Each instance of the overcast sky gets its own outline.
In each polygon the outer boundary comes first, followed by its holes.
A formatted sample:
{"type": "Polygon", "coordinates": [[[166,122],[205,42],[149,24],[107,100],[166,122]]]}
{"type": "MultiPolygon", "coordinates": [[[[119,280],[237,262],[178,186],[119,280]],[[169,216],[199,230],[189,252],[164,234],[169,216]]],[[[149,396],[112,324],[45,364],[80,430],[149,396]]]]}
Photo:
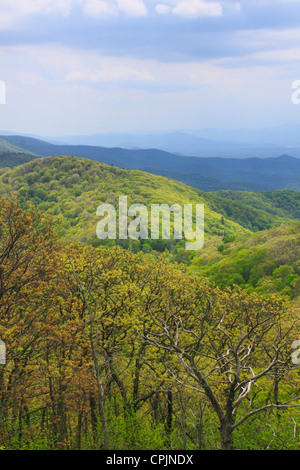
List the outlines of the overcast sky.
{"type": "Polygon", "coordinates": [[[211,127],[262,127],[291,123],[300,124],[300,106],[291,103],[292,82],[300,79],[300,0],[242,0],[238,1],[182,0],[0,0],[0,78],[6,85],[6,105],[0,104],[0,130],[36,134],[44,136],[114,132],[192,129],[211,127]]]}

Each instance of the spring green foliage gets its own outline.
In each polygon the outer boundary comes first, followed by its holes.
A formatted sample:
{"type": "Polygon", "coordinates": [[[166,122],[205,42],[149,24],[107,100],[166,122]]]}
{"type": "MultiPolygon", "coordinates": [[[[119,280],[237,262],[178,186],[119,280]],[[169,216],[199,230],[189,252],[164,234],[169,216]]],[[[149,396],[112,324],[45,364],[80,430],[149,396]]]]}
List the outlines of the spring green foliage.
{"type": "Polygon", "coordinates": [[[0,223],[1,258],[0,263],[0,334],[7,346],[7,362],[0,370],[0,447],[7,449],[129,449],[191,449],[244,448],[297,449],[299,436],[299,415],[296,408],[287,407],[298,402],[299,375],[290,358],[290,345],[298,331],[295,321],[296,311],[291,311],[287,302],[274,294],[266,297],[239,289],[220,289],[191,274],[181,265],[172,262],[163,254],[158,257],[119,248],[97,248],[79,243],[64,246],[56,235],[53,220],[27,203],[21,207],[18,201],[1,198],[0,223]],[[229,437],[225,423],[231,427],[229,437]]]}
{"type": "Polygon", "coordinates": [[[209,277],[221,287],[236,284],[263,292],[280,292],[291,297],[298,296],[298,284],[299,268],[297,263],[299,256],[299,238],[297,234],[297,224],[288,229],[283,224],[292,223],[292,218],[297,218],[299,207],[299,193],[295,191],[278,191],[262,193],[239,193],[231,192],[205,193],[175,181],[136,170],[125,170],[86,159],[69,156],[59,156],[33,160],[4,173],[0,178],[0,192],[17,192],[23,202],[30,200],[39,209],[51,214],[61,221],[59,231],[66,242],[79,241],[96,246],[102,245],[111,246],[118,244],[135,252],[169,252],[174,260],[191,265],[192,270],[209,277]],[[152,203],[182,204],[187,203],[205,203],[205,246],[199,253],[189,252],[184,248],[184,241],[164,240],[110,240],[102,241],[97,238],[95,231],[97,223],[96,210],[99,204],[106,202],[118,206],[119,195],[129,195],[129,204],[140,203],[148,206],[152,203]],[[278,256],[281,251],[285,253],[283,259],[278,256]],[[250,232],[262,231],[254,236],[250,232]],[[274,227],[271,231],[265,230],[274,227]]]}
{"type": "MultiPolygon", "coordinates": [[[[117,208],[119,195],[128,195],[128,205],[136,203],[144,204],[149,208],[152,203],[179,204],[201,204],[205,203],[205,231],[208,236],[225,234],[243,233],[248,230],[229,218],[222,221],[222,216],[210,208],[210,204],[206,201],[204,193],[178,182],[161,177],[152,175],[136,170],[125,170],[96,162],[86,159],[69,156],[60,156],[33,160],[2,175],[0,181],[0,193],[15,191],[20,195],[23,201],[30,199],[36,207],[61,219],[61,225],[60,232],[67,241],[80,241],[99,246],[100,240],[96,238],[96,227],[98,220],[96,216],[96,208],[104,202],[112,204],[117,208]]],[[[142,244],[140,240],[126,241],[122,244],[126,249],[130,245],[134,251],[142,250],[146,252],[152,249],[160,252],[174,248],[179,260],[186,255],[183,245],[183,241],[179,241],[175,250],[173,242],[161,240],[147,240],[142,244]]],[[[112,241],[111,246],[116,242],[112,241]]]]}
{"type": "Polygon", "coordinates": [[[16,153],[5,151],[0,151],[0,163],[1,173],[3,173],[13,167],[21,165],[30,161],[35,158],[37,158],[32,155],[23,153],[16,153]]]}
{"type": "Polygon", "coordinates": [[[7,364],[0,369],[0,449],[190,449],[232,448],[237,449],[299,449],[299,413],[297,408],[273,408],[283,403],[296,403],[299,392],[299,371],[291,362],[291,343],[300,337],[297,325],[300,309],[300,222],[290,220],[297,217],[297,193],[291,192],[294,208],[288,204],[288,191],[247,196],[236,201],[205,193],[168,179],[134,170],[126,170],[71,156],[62,156],[34,160],[3,173],[0,177],[1,206],[0,215],[0,336],[7,345],[7,364]],[[163,240],[128,241],[118,248],[113,240],[101,246],[95,235],[97,206],[105,201],[117,206],[119,195],[129,195],[129,204],[174,203],[205,203],[205,248],[191,254],[184,249],[183,241],[176,243],[163,240]],[[224,421],[232,427],[229,441],[224,421]]]}
{"type": "Polygon", "coordinates": [[[238,191],[219,191],[211,194],[219,196],[223,199],[225,198],[231,201],[237,201],[248,207],[256,208],[272,215],[275,221],[278,217],[294,219],[300,220],[300,191],[284,190],[277,190],[275,191],[254,192],[238,191]]]}
{"type": "Polygon", "coordinates": [[[24,154],[37,155],[30,151],[26,151],[25,149],[14,144],[5,139],[1,138],[0,141],[0,152],[7,152],[24,154]]]}
{"type": "Polygon", "coordinates": [[[295,222],[290,225],[285,225],[262,232],[234,237],[227,236],[222,239],[216,237],[208,241],[205,252],[197,254],[192,261],[190,269],[208,278],[222,287],[237,285],[242,286],[249,291],[255,290],[262,293],[276,292],[291,298],[298,297],[300,293],[300,222],[295,222]]]}
{"type": "MultiPolygon", "coordinates": [[[[243,192],[237,191],[237,195],[231,198],[226,191],[221,191],[217,193],[205,193],[205,198],[207,202],[213,210],[221,214],[225,217],[235,221],[249,230],[254,232],[264,230],[281,225],[286,222],[290,222],[294,219],[300,219],[300,192],[296,191],[272,191],[268,193],[271,201],[261,193],[260,204],[255,204],[256,198],[256,193],[249,193],[254,196],[247,198],[248,192],[243,192]],[[276,200],[277,205],[277,209],[272,206],[276,200]],[[287,201],[290,201],[288,206],[287,201]]],[[[231,191],[230,194],[235,194],[235,191],[231,191]]]]}
{"type": "MultiPolygon", "coordinates": [[[[67,156],[61,156],[34,160],[26,165],[21,166],[2,176],[0,184],[0,191],[17,191],[22,197],[32,200],[37,207],[62,218],[62,232],[71,240],[78,240],[96,243],[94,231],[95,225],[95,211],[99,204],[105,202],[117,205],[117,199],[119,195],[129,195],[129,204],[138,203],[149,205],[153,203],[179,204],[190,203],[205,203],[205,228],[207,236],[238,233],[249,231],[264,230],[291,220],[287,214],[277,215],[270,214],[261,208],[257,209],[248,205],[244,205],[239,202],[226,199],[212,193],[207,193],[190,187],[179,182],[135,170],[125,170],[89,160],[67,156]]],[[[158,249],[165,249],[168,244],[166,243],[158,249]]]]}

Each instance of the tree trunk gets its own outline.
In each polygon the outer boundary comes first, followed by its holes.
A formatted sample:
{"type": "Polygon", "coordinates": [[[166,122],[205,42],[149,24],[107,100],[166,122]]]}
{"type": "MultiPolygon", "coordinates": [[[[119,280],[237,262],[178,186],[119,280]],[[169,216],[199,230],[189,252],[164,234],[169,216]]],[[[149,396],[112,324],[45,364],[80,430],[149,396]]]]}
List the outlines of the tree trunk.
{"type": "Polygon", "coordinates": [[[109,442],[109,436],[105,408],[105,399],[104,390],[101,378],[101,368],[99,364],[98,355],[98,344],[97,331],[94,330],[94,316],[88,307],[90,323],[90,341],[91,345],[95,377],[96,379],[98,394],[98,406],[100,421],[102,426],[103,434],[103,441],[102,450],[109,450],[110,447],[109,442]]]}
{"type": "Polygon", "coordinates": [[[67,388],[66,386],[61,383],[59,385],[59,390],[57,402],[58,429],[58,439],[59,447],[63,449],[65,449],[67,445],[68,432],[67,431],[67,418],[65,400],[65,392],[67,388]]]}
{"type": "Polygon", "coordinates": [[[159,392],[156,392],[154,395],[153,399],[151,401],[151,406],[152,410],[153,418],[156,424],[159,423],[160,419],[159,418],[159,392]]]}
{"type": "Polygon", "coordinates": [[[103,450],[109,450],[109,437],[107,424],[105,410],[105,401],[102,382],[101,381],[99,376],[99,372],[97,364],[96,365],[96,375],[99,398],[99,399],[98,403],[100,420],[102,426],[103,432],[103,447],[102,445],[103,450]]]}
{"type": "Polygon", "coordinates": [[[98,416],[97,415],[97,405],[96,400],[94,394],[91,392],[89,396],[89,400],[91,417],[92,429],[94,442],[96,441],[97,429],[98,416]]]}
{"type": "Polygon", "coordinates": [[[169,448],[171,448],[171,436],[172,428],[173,408],[173,400],[172,391],[168,389],[167,396],[167,408],[166,427],[166,443],[169,448]]]}
{"type": "Polygon", "coordinates": [[[4,365],[0,366],[0,432],[5,420],[6,411],[5,408],[6,401],[5,397],[4,380],[4,365]]]}
{"type": "Polygon", "coordinates": [[[76,442],[76,446],[77,450],[81,450],[81,446],[82,428],[82,423],[83,411],[79,411],[78,416],[77,425],[76,442]]]}
{"type": "Polygon", "coordinates": [[[233,430],[231,422],[226,419],[224,419],[221,423],[220,427],[219,428],[221,436],[221,450],[230,450],[232,447],[232,436],[233,430]]]}
{"type": "Polygon", "coordinates": [[[197,448],[198,450],[202,450],[205,448],[204,431],[203,417],[204,413],[205,403],[203,406],[200,399],[199,404],[199,415],[197,418],[196,426],[197,440],[197,448]]]}

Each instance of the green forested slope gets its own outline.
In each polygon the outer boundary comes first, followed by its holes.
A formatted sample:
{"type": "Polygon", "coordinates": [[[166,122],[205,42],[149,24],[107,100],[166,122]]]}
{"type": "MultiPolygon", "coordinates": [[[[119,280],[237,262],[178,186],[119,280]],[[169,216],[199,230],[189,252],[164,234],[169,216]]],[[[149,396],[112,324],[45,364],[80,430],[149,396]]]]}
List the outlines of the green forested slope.
{"type": "MultiPolygon", "coordinates": [[[[0,437],[0,450],[56,450],[165,451],[165,455],[182,449],[193,453],[197,450],[299,450],[299,412],[295,406],[299,398],[299,370],[291,359],[292,345],[299,336],[299,329],[296,323],[299,313],[290,303],[276,295],[263,296],[240,289],[221,289],[189,273],[187,268],[173,262],[165,255],[137,253],[119,248],[97,248],[79,243],[67,245],[56,236],[54,220],[27,203],[21,203],[5,194],[0,200],[0,335],[6,350],[5,364],[1,364],[0,437]]],[[[296,254],[297,229],[272,229],[275,243],[273,254],[279,254],[278,263],[284,263],[296,254]]],[[[259,245],[268,244],[270,233],[248,234],[240,232],[239,239],[247,244],[249,254],[259,245]]]]}
{"type": "Polygon", "coordinates": [[[124,194],[130,196],[131,202],[148,203],[157,202],[164,203],[186,203],[191,202],[206,203],[206,224],[207,232],[211,234],[219,234],[225,232],[222,223],[225,223],[225,231],[240,230],[238,226],[230,224],[230,220],[251,231],[263,230],[290,221],[289,214],[275,215],[264,211],[262,206],[257,209],[238,201],[220,197],[218,193],[207,193],[190,187],[180,182],[134,170],[124,170],[88,160],[67,156],[38,159],[24,166],[17,168],[2,178],[2,188],[20,191],[22,195],[34,200],[39,207],[46,210],[53,210],[55,214],[63,213],[66,228],[77,226],[84,221],[87,213],[93,214],[98,204],[105,201],[115,203],[118,196],[124,194]]]}
{"type": "MultiPolygon", "coordinates": [[[[237,197],[233,196],[232,199],[226,197],[222,197],[223,191],[216,193],[203,193],[204,196],[207,202],[213,210],[221,214],[225,217],[235,221],[244,227],[254,232],[268,229],[280,225],[284,223],[288,223],[295,219],[298,219],[296,206],[292,206],[294,201],[300,203],[300,192],[294,191],[290,191],[290,192],[295,199],[291,198],[290,208],[294,207],[294,210],[287,210],[284,206],[281,208],[279,199],[278,203],[278,207],[277,211],[271,210],[267,200],[265,204],[263,198],[261,204],[255,205],[249,202],[247,198],[248,192],[246,191],[238,191],[237,197]]],[[[270,196],[278,191],[269,192],[270,196]]],[[[255,199],[256,193],[250,193],[255,199]]],[[[289,191],[282,191],[284,193],[289,193],[289,191]]],[[[235,193],[235,191],[230,191],[230,193],[235,193]]],[[[227,194],[227,190],[223,192],[227,194]]]]}
{"type": "Polygon", "coordinates": [[[3,417],[0,436],[0,449],[89,449],[168,450],[225,449],[299,449],[299,411],[293,406],[299,395],[299,372],[291,361],[292,343],[300,336],[294,321],[299,318],[300,290],[300,222],[287,220],[286,204],[283,218],[242,203],[202,192],[175,181],[134,170],[126,170],[67,155],[34,160],[9,170],[0,176],[0,239],[1,245],[0,282],[0,336],[7,346],[7,365],[3,374],[2,391],[5,400],[0,401],[0,413],[3,417]],[[205,204],[205,247],[191,256],[180,243],[176,245],[163,240],[132,242],[129,250],[113,247],[98,247],[95,232],[97,222],[96,207],[104,201],[117,205],[119,195],[127,195],[130,203],[205,204]],[[45,212],[61,219],[61,240],[56,233],[56,223],[45,212]],[[261,230],[255,233],[229,219],[229,215],[256,230],[261,230]],[[20,203],[7,196],[18,193],[20,203]],[[163,251],[167,248],[171,253],[158,254],[149,250],[163,251]],[[261,231],[272,223],[280,225],[261,231]]]}
{"type": "MultiPolygon", "coordinates": [[[[19,146],[12,142],[11,142],[5,138],[0,138],[0,152],[6,151],[4,152],[21,153],[26,153],[34,155],[38,155],[33,152],[33,151],[30,150],[26,151],[25,150],[23,147],[24,146],[19,146]]],[[[5,136],[4,136],[2,137],[7,137],[5,136]]]]}
{"type": "Polygon", "coordinates": [[[36,158],[34,155],[32,155],[24,153],[17,153],[6,151],[0,151],[0,168],[8,170],[7,169],[24,164],[36,158]]]}
{"type": "MultiPolygon", "coordinates": [[[[271,213],[272,191],[265,200],[263,194],[258,196],[257,208],[246,203],[255,198],[255,193],[239,193],[239,200],[232,200],[220,197],[219,193],[205,193],[176,181],[135,170],[125,170],[89,160],[70,156],[59,156],[36,159],[8,171],[0,177],[0,193],[17,192],[23,200],[30,199],[38,209],[48,212],[59,218],[61,222],[59,230],[67,242],[78,240],[96,246],[102,243],[114,245],[116,242],[126,248],[130,246],[134,251],[167,250],[173,252],[176,260],[188,262],[192,259],[191,253],[184,249],[184,240],[176,242],[167,240],[131,240],[102,242],[96,236],[96,228],[98,221],[96,210],[101,203],[106,202],[118,207],[118,196],[128,195],[128,204],[140,203],[149,206],[153,203],[179,204],[190,203],[205,204],[205,246],[197,255],[192,264],[192,268],[200,271],[222,285],[231,285],[235,282],[262,290],[262,281],[257,277],[273,276],[273,272],[280,264],[291,265],[297,260],[281,263],[276,261],[278,252],[268,251],[272,240],[281,240],[286,252],[290,251],[289,240],[284,227],[265,232],[253,238],[251,233],[290,224],[297,210],[289,210],[285,195],[289,192],[277,192],[273,197],[278,207],[275,214],[271,213]],[[255,275],[252,271],[253,265],[259,274],[255,275]],[[263,249],[259,246],[265,236],[263,249]],[[247,265],[245,269],[241,267],[243,263],[247,265]],[[282,208],[279,207],[282,199],[282,208]]],[[[298,193],[291,191],[292,201],[297,201],[298,193]]],[[[298,274],[293,266],[288,274],[298,274]]],[[[287,291],[291,293],[293,288],[289,283],[287,291]]],[[[292,253],[297,257],[297,250],[292,253]]]]}
{"type": "Polygon", "coordinates": [[[300,191],[286,190],[264,191],[253,192],[243,191],[218,191],[210,194],[233,201],[237,201],[241,203],[269,213],[276,219],[276,216],[296,219],[300,219],[300,191]]]}
{"type": "Polygon", "coordinates": [[[207,241],[206,250],[197,254],[192,261],[190,269],[203,276],[207,277],[213,282],[222,287],[237,284],[251,291],[255,290],[260,293],[276,292],[293,298],[299,296],[300,292],[300,222],[295,222],[290,225],[283,225],[279,227],[253,234],[240,235],[236,238],[228,236],[223,239],[219,237],[214,237],[207,241]]]}
{"type": "MultiPolygon", "coordinates": [[[[192,203],[205,204],[205,230],[207,235],[223,236],[225,232],[230,234],[248,232],[246,229],[211,209],[204,193],[178,182],[163,177],[152,175],[136,170],[125,170],[89,160],[68,156],[59,156],[37,159],[15,168],[2,175],[0,179],[0,189],[1,193],[17,191],[23,199],[30,199],[38,208],[61,218],[60,230],[67,241],[76,240],[94,244],[100,242],[96,237],[96,226],[98,222],[96,215],[96,209],[101,203],[106,202],[118,207],[118,196],[128,195],[128,204],[140,203],[148,206],[153,203],[179,204],[192,203]]],[[[166,240],[148,240],[145,247],[146,252],[151,247],[160,251],[164,250],[170,243],[166,240]]],[[[141,248],[139,240],[134,242],[137,250],[141,248]]]]}

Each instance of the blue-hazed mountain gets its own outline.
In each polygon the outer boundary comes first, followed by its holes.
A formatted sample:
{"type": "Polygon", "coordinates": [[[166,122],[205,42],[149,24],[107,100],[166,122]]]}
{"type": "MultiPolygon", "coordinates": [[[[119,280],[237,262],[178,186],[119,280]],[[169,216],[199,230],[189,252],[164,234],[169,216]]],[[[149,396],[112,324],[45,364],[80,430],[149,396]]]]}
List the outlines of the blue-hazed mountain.
{"type": "MultiPolygon", "coordinates": [[[[119,147],[127,149],[144,149],[155,148],[184,156],[247,158],[255,156],[261,158],[268,158],[278,155],[289,153],[298,158],[300,157],[300,148],[299,127],[289,127],[253,130],[237,129],[204,129],[196,131],[179,131],[144,133],[108,133],[85,135],[78,135],[48,138],[44,139],[56,144],[81,145],[88,145],[106,147],[119,147]]],[[[37,137],[31,135],[28,137],[37,137]]]]}
{"type": "Polygon", "coordinates": [[[21,149],[25,152],[30,152],[42,157],[60,155],[70,155],[87,158],[104,163],[127,169],[138,169],[164,176],[183,182],[189,185],[206,191],[223,190],[228,189],[249,191],[285,189],[300,190],[300,159],[287,155],[267,159],[257,158],[236,159],[232,158],[215,158],[185,157],[156,149],[134,149],[111,148],[83,145],[60,145],[52,144],[42,140],[21,136],[0,136],[1,139],[21,149]]]}

